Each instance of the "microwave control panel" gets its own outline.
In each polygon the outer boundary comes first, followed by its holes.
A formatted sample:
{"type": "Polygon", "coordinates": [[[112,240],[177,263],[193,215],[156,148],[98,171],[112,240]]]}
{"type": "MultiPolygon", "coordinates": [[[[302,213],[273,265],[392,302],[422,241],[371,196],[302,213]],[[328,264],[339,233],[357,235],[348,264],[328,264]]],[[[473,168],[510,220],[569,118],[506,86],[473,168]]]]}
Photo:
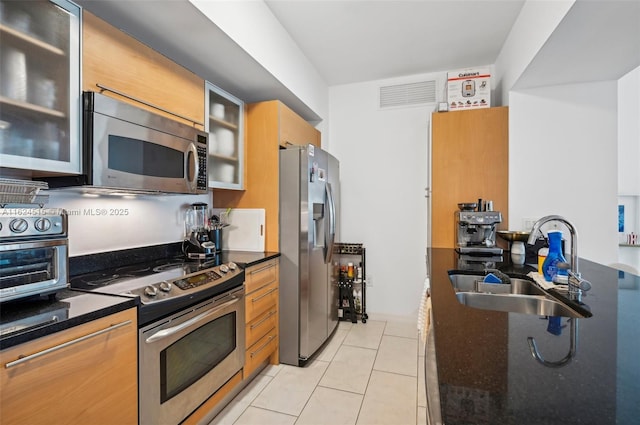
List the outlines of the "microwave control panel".
{"type": "Polygon", "coordinates": [[[208,156],[207,137],[203,135],[197,135],[197,153],[199,165],[199,170],[197,178],[197,191],[207,191],[208,180],[207,169],[208,156]]]}

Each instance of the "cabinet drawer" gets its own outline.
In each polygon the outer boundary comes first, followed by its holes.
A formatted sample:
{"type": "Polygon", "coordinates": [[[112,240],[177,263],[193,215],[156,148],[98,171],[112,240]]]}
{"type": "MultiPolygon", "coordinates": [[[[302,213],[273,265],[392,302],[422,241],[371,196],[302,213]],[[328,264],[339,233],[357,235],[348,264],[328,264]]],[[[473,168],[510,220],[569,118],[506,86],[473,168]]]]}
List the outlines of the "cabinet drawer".
{"type": "Polygon", "coordinates": [[[246,377],[250,375],[256,368],[260,364],[269,357],[277,350],[278,342],[278,338],[277,329],[274,328],[257,342],[246,350],[246,355],[244,371],[244,376],[246,377]]]}
{"type": "Polygon", "coordinates": [[[275,306],[274,306],[266,311],[266,312],[250,322],[247,323],[245,332],[246,342],[246,347],[250,347],[271,330],[277,326],[277,320],[278,312],[275,306]]]}
{"type": "Polygon", "coordinates": [[[40,424],[62,423],[93,424],[105,423],[105,417],[113,424],[136,424],[138,416],[137,353],[137,312],[134,308],[7,349],[0,352],[0,410],[2,414],[2,423],[40,424]]]}
{"type": "Polygon", "coordinates": [[[278,274],[279,270],[279,263],[277,259],[274,259],[248,268],[245,272],[245,283],[246,293],[250,293],[264,285],[275,281],[279,278],[278,274]]]}
{"type": "Polygon", "coordinates": [[[268,310],[274,308],[276,308],[278,299],[278,282],[273,282],[245,296],[246,318],[246,322],[249,323],[268,310]]]}

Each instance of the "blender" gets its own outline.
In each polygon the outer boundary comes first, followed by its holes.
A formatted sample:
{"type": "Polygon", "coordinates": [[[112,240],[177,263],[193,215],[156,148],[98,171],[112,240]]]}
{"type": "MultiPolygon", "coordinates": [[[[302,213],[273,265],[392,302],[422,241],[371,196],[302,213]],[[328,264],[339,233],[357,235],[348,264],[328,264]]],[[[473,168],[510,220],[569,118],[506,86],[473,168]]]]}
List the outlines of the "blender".
{"type": "Polygon", "coordinates": [[[193,203],[186,212],[185,219],[185,224],[186,236],[183,242],[183,252],[188,259],[206,259],[214,256],[216,252],[216,247],[214,243],[210,241],[207,226],[207,219],[208,205],[205,203],[193,203]]]}

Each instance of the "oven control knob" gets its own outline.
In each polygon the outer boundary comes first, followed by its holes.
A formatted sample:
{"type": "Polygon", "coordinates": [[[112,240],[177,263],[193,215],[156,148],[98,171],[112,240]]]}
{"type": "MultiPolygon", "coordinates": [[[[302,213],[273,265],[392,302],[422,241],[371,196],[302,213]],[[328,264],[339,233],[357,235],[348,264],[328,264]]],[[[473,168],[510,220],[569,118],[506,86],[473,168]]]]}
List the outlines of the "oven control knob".
{"type": "Polygon", "coordinates": [[[48,231],[51,227],[51,222],[49,219],[45,218],[39,218],[35,221],[34,226],[38,231],[43,232],[48,231]]]}
{"type": "Polygon", "coordinates": [[[154,286],[150,285],[148,286],[146,286],[144,290],[145,295],[146,295],[150,297],[155,297],[157,294],[157,290],[154,286]]]}
{"type": "Polygon", "coordinates": [[[219,268],[221,272],[225,274],[229,272],[229,266],[225,265],[227,264],[221,264],[219,268]]]}
{"type": "Polygon", "coordinates": [[[228,265],[229,270],[234,271],[237,269],[237,265],[233,262],[229,262],[228,265]]]}
{"type": "Polygon", "coordinates": [[[19,218],[21,219],[15,219],[10,222],[9,226],[11,231],[15,233],[22,233],[26,231],[28,227],[28,223],[25,219],[19,218]]]}
{"type": "Polygon", "coordinates": [[[164,281],[159,284],[159,286],[160,290],[164,292],[170,292],[172,287],[171,283],[167,282],[168,281],[164,281]]]}

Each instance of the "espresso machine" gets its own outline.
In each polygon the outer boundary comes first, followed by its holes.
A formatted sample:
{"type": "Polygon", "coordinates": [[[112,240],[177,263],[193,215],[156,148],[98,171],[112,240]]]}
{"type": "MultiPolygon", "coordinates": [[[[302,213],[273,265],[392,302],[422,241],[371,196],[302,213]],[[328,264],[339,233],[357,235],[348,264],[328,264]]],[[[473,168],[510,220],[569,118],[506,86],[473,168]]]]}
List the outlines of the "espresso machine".
{"type": "Polygon", "coordinates": [[[216,247],[214,243],[210,241],[208,228],[208,205],[205,203],[193,203],[186,212],[185,219],[185,225],[186,235],[183,244],[183,252],[188,259],[207,259],[213,257],[216,253],[216,247]]]}
{"type": "Polygon", "coordinates": [[[461,254],[484,256],[501,256],[503,252],[502,248],[496,246],[497,225],[502,222],[501,213],[496,211],[484,211],[474,210],[467,208],[463,208],[455,212],[456,240],[456,250],[461,254]]]}

